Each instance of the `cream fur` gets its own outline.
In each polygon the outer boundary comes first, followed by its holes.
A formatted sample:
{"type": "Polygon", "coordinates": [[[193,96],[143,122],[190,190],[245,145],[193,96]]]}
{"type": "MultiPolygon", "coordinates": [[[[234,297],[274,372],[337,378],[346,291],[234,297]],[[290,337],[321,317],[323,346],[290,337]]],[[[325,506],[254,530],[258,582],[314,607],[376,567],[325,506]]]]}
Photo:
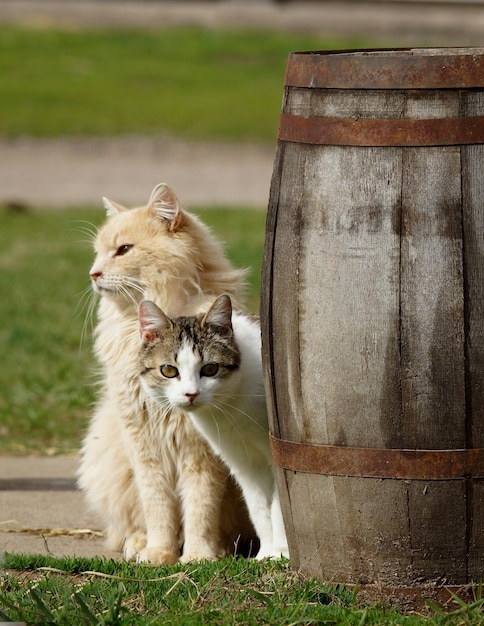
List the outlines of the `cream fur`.
{"type": "Polygon", "coordinates": [[[101,295],[95,339],[95,351],[102,368],[103,383],[99,400],[82,448],[79,481],[89,505],[105,519],[108,543],[113,549],[124,549],[125,557],[160,563],[175,563],[180,557],[183,543],[183,561],[219,557],[234,551],[234,544],[241,534],[241,541],[251,542],[255,537],[241,495],[224,466],[197,432],[184,412],[178,411],[163,420],[140,386],[137,366],[140,343],[138,327],[138,303],[145,299],[152,300],[171,315],[190,315],[207,310],[215,295],[227,293],[238,302],[243,295],[243,272],[232,268],[219,244],[204,224],[194,216],[182,211],[174,192],[165,185],[158,185],[153,191],[147,206],[128,210],[104,198],[108,219],[98,232],[95,243],[96,256],[91,272],[92,288],[101,295]]]}

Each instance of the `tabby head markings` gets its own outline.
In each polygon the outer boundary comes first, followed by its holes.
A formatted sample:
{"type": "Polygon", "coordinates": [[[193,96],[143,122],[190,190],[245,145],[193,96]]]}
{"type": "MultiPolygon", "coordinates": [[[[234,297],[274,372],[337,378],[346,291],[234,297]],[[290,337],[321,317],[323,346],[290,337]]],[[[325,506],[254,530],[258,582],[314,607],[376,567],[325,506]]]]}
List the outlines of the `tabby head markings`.
{"type": "Polygon", "coordinates": [[[226,395],[234,385],[240,363],[240,353],[233,336],[231,320],[232,309],[230,299],[226,294],[218,298],[206,314],[198,317],[169,319],[153,302],[145,301],[141,303],[139,311],[140,330],[142,339],[142,347],[140,353],[140,372],[143,386],[150,396],[163,406],[171,408],[180,407],[188,410],[211,404],[217,404],[217,398],[223,394],[226,395]]]}

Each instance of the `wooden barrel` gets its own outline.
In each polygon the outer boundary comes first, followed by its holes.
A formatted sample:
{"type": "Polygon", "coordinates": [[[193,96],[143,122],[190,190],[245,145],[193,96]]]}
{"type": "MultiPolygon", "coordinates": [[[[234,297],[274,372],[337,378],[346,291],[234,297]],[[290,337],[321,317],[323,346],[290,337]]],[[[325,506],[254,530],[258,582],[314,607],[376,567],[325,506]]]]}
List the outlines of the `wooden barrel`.
{"type": "Polygon", "coordinates": [[[414,587],[424,581],[458,585],[484,577],[484,48],[480,49],[416,49],[294,53],[289,56],[267,220],[261,305],[264,365],[271,424],[271,440],[292,564],[309,574],[337,581],[414,587]]]}

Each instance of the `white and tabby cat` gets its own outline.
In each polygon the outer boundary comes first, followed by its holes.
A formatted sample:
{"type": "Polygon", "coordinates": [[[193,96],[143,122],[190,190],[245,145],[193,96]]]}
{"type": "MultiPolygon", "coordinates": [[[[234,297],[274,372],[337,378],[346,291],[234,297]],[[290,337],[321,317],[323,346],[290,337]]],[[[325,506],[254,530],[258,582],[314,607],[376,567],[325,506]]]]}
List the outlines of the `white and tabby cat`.
{"type": "Polygon", "coordinates": [[[163,410],[170,412],[175,409],[187,411],[195,426],[207,439],[215,451],[226,462],[243,491],[253,523],[261,543],[257,558],[288,556],[288,549],[277,490],[268,434],[268,421],[262,374],[260,328],[254,319],[236,312],[232,313],[231,301],[228,295],[221,295],[207,313],[194,317],[168,318],[152,301],[141,302],[139,313],[142,348],[140,354],[140,375],[143,386],[163,410]]]}
{"type": "Polygon", "coordinates": [[[139,340],[138,307],[143,298],[153,300],[172,314],[194,314],[208,309],[215,295],[228,291],[238,299],[242,292],[243,272],[234,269],[227,260],[220,245],[203,223],[194,216],[182,210],[173,191],[163,183],[154,189],[147,206],[129,210],[105,199],[108,219],[98,232],[95,242],[96,259],[90,273],[93,288],[100,296],[95,351],[102,368],[103,386],[82,450],[79,483],[89,503],[105,520],[110,548],[124,550],[126,558],[137,556],[140,560],[162,563],[219,557],[232,552],[240,534],[239,547],[255,538],[238,486],[230,477],[227,469],[196,430],[184,411],[179,409],[161,414],[140,385],[138,366],[139,340]]]}

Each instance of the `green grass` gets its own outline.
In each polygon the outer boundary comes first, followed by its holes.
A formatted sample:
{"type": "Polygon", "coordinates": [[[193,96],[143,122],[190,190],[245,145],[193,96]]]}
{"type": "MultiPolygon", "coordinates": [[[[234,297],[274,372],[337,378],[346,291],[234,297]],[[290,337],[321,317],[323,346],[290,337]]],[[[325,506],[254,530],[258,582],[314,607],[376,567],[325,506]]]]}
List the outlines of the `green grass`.
{"type": "Polygon", "coordinates": [[[288,52],[296,50],[362,46],[363,42],[329,41],[307,36],[262,32],[215,31],[198,28],[172,29],[160,31],[74,31],[17,29],[0,27],[0,135],[10,137],[25,135],[33,136],[143,134],[171,134],[192,139],[217,139],[274,141],[283,93],[284,75],[288,52]]]}
{"type": "MultiPolygon", "coordinates": [[[[86,296],[82,295],[89,286],[88,272],[93,260],[91,247],[82,231],[85,222],[98,225],[104,218],[104,211],[100,208],[63,211],[42,211],[23,213],[0,210],[0,351],[3,357],[0,372],[0,453],[16,453],[35,452],[40,454],[77,450],[94,400],[95,365],[89,340],[81,341],[84,321],[86,296]]],[[[251,310],[258,311],[258,305],[265,216],[264,211],[211,209],[202,211],[202,219],[213,227],[215,234],[225,242],[228,255],[236,265],[251,268],[248,303],[251,310]]]]}
{"type": "Polygon", "coordinates": [[[294,626],[304,624],[356,625],[399,624],[411,626],[456,624],[472,626],[483,623],[481,588],[476,588],[476,600],[467,604],[457,599],[445,611],[436,606],[422,608],[407,616],[387,606],[366,603],[358,599],[357,593],[340,586],[332,586],[317,579],[308,579],[289,568],[287,562],[260,562],[253,560],[227,558],[221,561],[158,567],[141,566],[108,560],[71,558],[59,559],[38,556],[6,555],[4,567],[7,571],[0,575],[0,620],[24,621],[29,624],[84,625],[158,625],[197,626],[205,624],[213,626],[265,624],[294,626]]]}

